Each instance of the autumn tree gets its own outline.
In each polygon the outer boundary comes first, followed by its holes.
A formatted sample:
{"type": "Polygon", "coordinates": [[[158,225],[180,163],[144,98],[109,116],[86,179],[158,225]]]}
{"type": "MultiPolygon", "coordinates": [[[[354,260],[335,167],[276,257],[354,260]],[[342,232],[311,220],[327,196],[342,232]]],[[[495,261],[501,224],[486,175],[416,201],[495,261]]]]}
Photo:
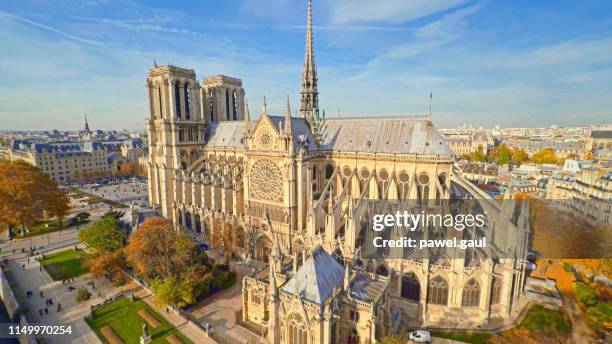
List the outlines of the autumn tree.
{"type": "Polygon", "coordinates": [[[12,228],[21,227],[22,233],[28,232],[28,228],[45,216],[57,217],[62,222],[68,211],[68,197],[48,175],[42,172],[37,168],[23,161],[10,161],[0,160],[0,224],[12,228]]]}
{"type": "Polygon", "coordinates": [[[486,155],[484,154],[483,147],[480,145],[479,145],[476,152],[473,152],[470,157],[470,160],[481,162],[485,162],[486,160],[486,155]]]}
{"type": "Polygon", "coordinates": [[[195,303],[200,298],[214,291],[227,288],[234,284],[236,277],[235,272],[229,271],[228,265],[219,265],[209,259],[203,251],[199,250],[189,236],[176,232],[171,224],[160,218],[154,218],[148,220],[131,236],[125,251],[127,261],[135,273],[150,283],[158,304],[169,304],[181,307],[195,303]]]}
{"type": "Polygon", "coordinates": [[[516,149],[512,152],[512,161],[517,164],[521,165],[529,160],[529,157],[527,153],[524,149],[520,148],[516,149]]]}
{"type": "Polygon", "coordinates": [[[508,165],[511,161],[512,154],[512,150],[505,144],[501,144],[499,147],[495,147],[491,150],[487,159],[488,161],[493,162],[499,165],[508,165]]]}
{"type": "Polygon", "coordinates": [[[553,149],[549,148],[545,148],[547,149],[543,149],[536,153],[532,156],[532,161],[537,164],[558,164],[560,161],[556,155],[553,149]]]}
{"type": "Polygon", "coordinates": [[[100,255],[118,250],[124,246],[125,238],[125,232],[117,219],[109,216],[106,216],[87,227],[79,232],[79,239],[87,244],[92,249],[95,251],[96,255],[100,255]]]}
{"type": "Polygon", "coordinates": [[[103,277],[107,278],[112,281],[114,276],[121,273],[121,270],[125,268],[126,266],[125,260],[120,249],[116,251],[104,253],[97,256],[89,260],[88,265],[89,270],[91,274],[95,277],[103,277]]]}
{"type": "Polygon", "coordinates": [[[162,279],[178,276],[185,267],[195,263],[199,257],[197,247],[187,235],[175,231],[171,224],[160,218],[154,218],[146,221],[136,232],[131,235],[125,250],[126,258],[128,262],[133,268],[135,273],[147,279],[162,279]]]}

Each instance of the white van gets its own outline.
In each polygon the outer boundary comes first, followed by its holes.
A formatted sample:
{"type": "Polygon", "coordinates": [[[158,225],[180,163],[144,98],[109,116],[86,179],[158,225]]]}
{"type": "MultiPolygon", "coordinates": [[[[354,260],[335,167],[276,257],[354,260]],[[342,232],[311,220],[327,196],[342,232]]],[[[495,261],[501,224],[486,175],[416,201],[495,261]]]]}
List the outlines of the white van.
{"type": "Polygon", "coordinates": [[[431,343],[431,335],[429,331],[421,330],[417,330],[412,332],[409,334],[409,339],[415,342],[420,343],[431,343]]]}

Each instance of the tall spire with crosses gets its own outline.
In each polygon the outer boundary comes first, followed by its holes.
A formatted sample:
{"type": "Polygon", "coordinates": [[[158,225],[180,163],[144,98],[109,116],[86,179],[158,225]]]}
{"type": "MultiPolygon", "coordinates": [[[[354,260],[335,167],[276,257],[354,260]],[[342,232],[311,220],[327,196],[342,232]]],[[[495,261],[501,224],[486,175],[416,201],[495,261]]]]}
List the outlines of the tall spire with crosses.
{"type": "Polygon", "coordinates": [[[302,78],[301,79],[301,98],[300,115],[310,123],[312,129],[317,133],[319,128],[319,111],[318,90],[317,86],[318,78],[316,70],[316,66],[314,56],[312,26],[312,0],[308,0],[306,39],[306,46],[305,55],[302,78]]]}

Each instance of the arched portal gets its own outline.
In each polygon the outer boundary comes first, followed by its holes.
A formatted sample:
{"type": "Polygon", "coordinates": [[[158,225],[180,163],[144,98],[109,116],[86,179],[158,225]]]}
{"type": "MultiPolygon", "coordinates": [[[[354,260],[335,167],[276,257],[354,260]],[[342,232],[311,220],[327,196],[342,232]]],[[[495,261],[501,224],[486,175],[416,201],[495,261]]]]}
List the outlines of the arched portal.
{"type": "Polygon", "coordinates": [[[401,284],[401,297],[404,298],[415,301],[420,301],[420,284],[418,279],[416,275],[412,272],[402,275],[401,284]]]}
{"type": "Polygon", "coordinates": [[[269,260],[269,256],[273,245],[272,241],[265,235],[261,235],[258,239],[255,246],[255,259],[259,261],[266,262],[269,260]]]}

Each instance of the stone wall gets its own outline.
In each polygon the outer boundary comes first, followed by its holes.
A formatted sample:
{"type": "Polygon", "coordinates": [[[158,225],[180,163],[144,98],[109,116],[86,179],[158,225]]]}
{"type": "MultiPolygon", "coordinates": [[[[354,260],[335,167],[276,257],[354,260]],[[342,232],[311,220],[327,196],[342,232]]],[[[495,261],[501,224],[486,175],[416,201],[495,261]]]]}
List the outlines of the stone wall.
{"type": "MultiPolygon", "coordinates": [[[[0,297],[5,305],[8,313],[11,318],[14,319],[16,313],[20,307],[19,302],[9,282],[3,269],[0,267],[0,297]]],[[[20,335],[19,340],[20,344],[33,344],[37,343],[35,337],[30,335],[20,335]]],[[[20,326],[28,326],[28,320],[24,314],[20,314],[18,322],[20,326]]]]}

